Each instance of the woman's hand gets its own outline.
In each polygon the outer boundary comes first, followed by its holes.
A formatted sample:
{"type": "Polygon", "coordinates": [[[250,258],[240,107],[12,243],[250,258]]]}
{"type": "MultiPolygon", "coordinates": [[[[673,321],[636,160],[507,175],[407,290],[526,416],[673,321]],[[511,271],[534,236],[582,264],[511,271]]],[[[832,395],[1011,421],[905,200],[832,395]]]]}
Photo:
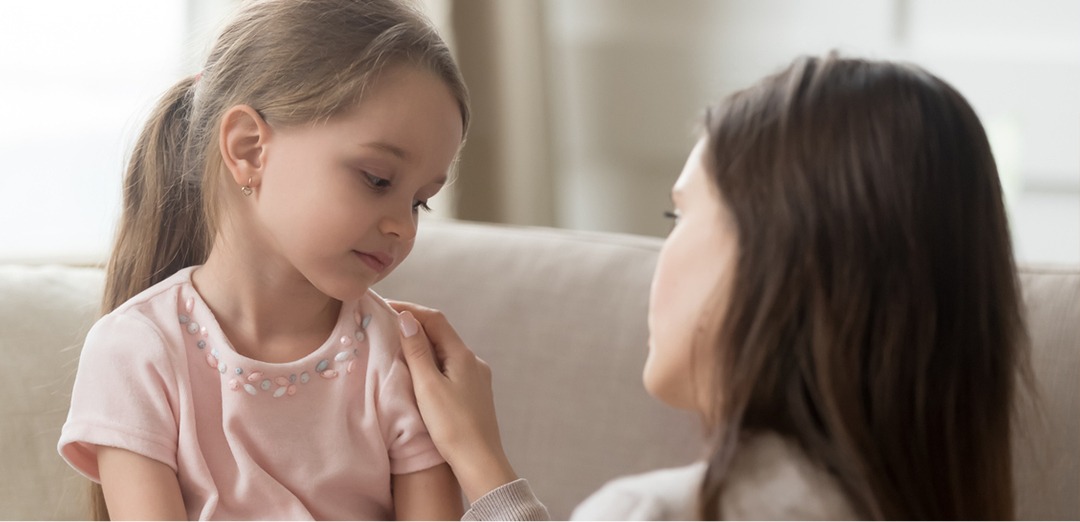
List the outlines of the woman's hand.
{"type": "Polygon", "coordinates": [[[390,301],[391,306],[400,313],[401,339],[405,359],[410,371],[419,409],[435,445],[454,471],[467,498],[471,504],[485,494],[518,478],[514,472],[503,450],[495,412],[490,368],[467,347],[440,311],[409,303],[390,301]]]}

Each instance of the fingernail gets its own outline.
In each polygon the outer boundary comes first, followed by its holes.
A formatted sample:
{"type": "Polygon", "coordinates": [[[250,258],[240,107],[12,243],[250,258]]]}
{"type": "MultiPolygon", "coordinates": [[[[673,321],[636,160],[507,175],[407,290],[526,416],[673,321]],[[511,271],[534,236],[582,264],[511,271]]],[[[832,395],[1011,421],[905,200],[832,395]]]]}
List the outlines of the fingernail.
{"type": "Polygon", "coordinates": [[[406,311],[399,315],[399,319],[400,327],[404,337],[409,338],[418,333],[419,325],[414,316],[410,312],[406,311]]]}

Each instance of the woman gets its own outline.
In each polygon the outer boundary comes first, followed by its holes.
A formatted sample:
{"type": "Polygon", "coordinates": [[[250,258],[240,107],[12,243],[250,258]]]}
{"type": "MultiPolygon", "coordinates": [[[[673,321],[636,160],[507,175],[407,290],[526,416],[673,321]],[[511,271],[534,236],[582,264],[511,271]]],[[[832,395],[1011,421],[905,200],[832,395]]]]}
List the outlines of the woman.
{"type": "MultiPolygon", "coordinates": [[[[643,382],[650,393],[672,406],[697,412],[713,434],[709,459],[693,466],[616,480],[591,497],[573,515],[586,518],[729,518],[1002,519],[1014,516],[1010,450],[1010,414],[1018,368],[1025,368],[1026,342],[1008,227],[995,165],[982,126],[963,97],[943,81],[914,66],[829,57],[797,59],[789,68],[729,97],[705,114],[705,131],[673,189],[675,225],[659,255],[649,306],[650,341],[643,382]]],[[[468,518],[540,518],[547,514],[512,470],[500,444],[487,367],[471,353],[440,313],[399,302],[405,344],[420,409],[435,442],[456,473],[472,505],[468,518]]]]}

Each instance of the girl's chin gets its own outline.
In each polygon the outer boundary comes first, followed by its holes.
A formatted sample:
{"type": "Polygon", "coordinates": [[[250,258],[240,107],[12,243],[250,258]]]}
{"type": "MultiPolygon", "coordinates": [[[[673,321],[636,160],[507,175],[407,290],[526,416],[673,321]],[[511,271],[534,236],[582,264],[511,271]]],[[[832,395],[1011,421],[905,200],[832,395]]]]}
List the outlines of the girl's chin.
{"type": "Polygon", "coordinates": [[[378,282],[378,279],[370,280],[370,276],[362,279],[354,278],[343,278],[343,280],[327,281],[317,283],[313,282],[316,287],[324,294],[334,299],[344,302],[348,302],[358,300],[366,295],[371,286],[378,282]]]}

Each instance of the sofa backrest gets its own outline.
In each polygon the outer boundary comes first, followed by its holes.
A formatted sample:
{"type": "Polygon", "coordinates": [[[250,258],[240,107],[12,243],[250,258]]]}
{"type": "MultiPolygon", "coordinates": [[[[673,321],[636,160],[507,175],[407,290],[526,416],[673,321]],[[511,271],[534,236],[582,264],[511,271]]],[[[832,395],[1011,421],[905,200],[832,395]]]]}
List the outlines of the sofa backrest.
{"type": "MultiPolygon", "coordinates": [[[[654,238],[545,229],[453,223],[426,222],[410,258],[378,287],[384,297],[414,301],[443,310],[466,341],[493,367],[500,422],[510,459],[557,518],[566,518],[574,506],[603,483],[619,475],[684,464],[702,452],[702,431],[695,419],[664,407],[645,393],[640,377],[647,351],[646,311],[650,281],[662,241],[654,238]]],[[[1019,519],[1080,519],[1080,268],[1050,269],[1022,268],[1020,278],[1027,307],[1037,401],[1025,392],[1019,402],[1013,457],[1019,519]]]]}
{"type": "Polygon", "coordinates": [[[59,457],[56,448],[61,426],[65,420],[83,338],[99,314],[105,274],[100,269],[59,266],[0,265],[0,377],[0,448],[0,519],[42,519],[71,520],[86,519],[89,514],[89,482],[75,472],[59,457]]]}
{"type": "Polygon", "coordinates": [[[1026,267],[1019,270],[1026,310],[1026,318],[1031,344],[1031,367],[1034,380],[1031,387],[1021,387],[1015,414],[1020,421],[1015,423],[1013,449],[1013,473],[1017,496],[1017,519],[1080,519],[1080,268],[1042,268],[1026,267]]]}
{"type": "Polygon", "coordinates": [[[556,519],[566,519],[574,507],[610,479],[625,474],[687,464],[702,456],[703,427],[692,415],[669,409],[647,394],[640,379],[647,353],[647,307],[650,281],[660,243],[658,239],[633,236],[559,231],[547,229],[431,222],[422,224],[413,254],[376,289],[383,297],[416,302],[442,310],[471,348],[492,367],[499,422],[508,455],[520,476],[525,477],[556,519]]]}
{"type": "MultiPolygon", "coordinates": [[[[566,518],[575,505],[609,479],[625,474],[688,463],[702,454],[702,429],[692,416],[666,408],[645,393],[640,378],[647,350],[646,307],[651,276],[661,242],[655,238],[426,220],[414,251],[404,264],[376,288],[384,297],[414,301],[443,310],[472,348],[493,367],[500,426],[510,459],[557,518],[566,518]]],[[[0,266],[0,391],[5,400],[0,402],[0,519],[84,519],[86,482],[64,464],[54,449],[67,408],[81,340],[97,315],[104,274],[98,269],[53,266],[0,266]]],[[[1021,275],[1033,345],[1033,368],[1038,388],[1037,408],[1021,400],[1014,458],[1020,518],[1080,519],[1080,403],[1080,270],[1023,270],[1021,275]]]]}

